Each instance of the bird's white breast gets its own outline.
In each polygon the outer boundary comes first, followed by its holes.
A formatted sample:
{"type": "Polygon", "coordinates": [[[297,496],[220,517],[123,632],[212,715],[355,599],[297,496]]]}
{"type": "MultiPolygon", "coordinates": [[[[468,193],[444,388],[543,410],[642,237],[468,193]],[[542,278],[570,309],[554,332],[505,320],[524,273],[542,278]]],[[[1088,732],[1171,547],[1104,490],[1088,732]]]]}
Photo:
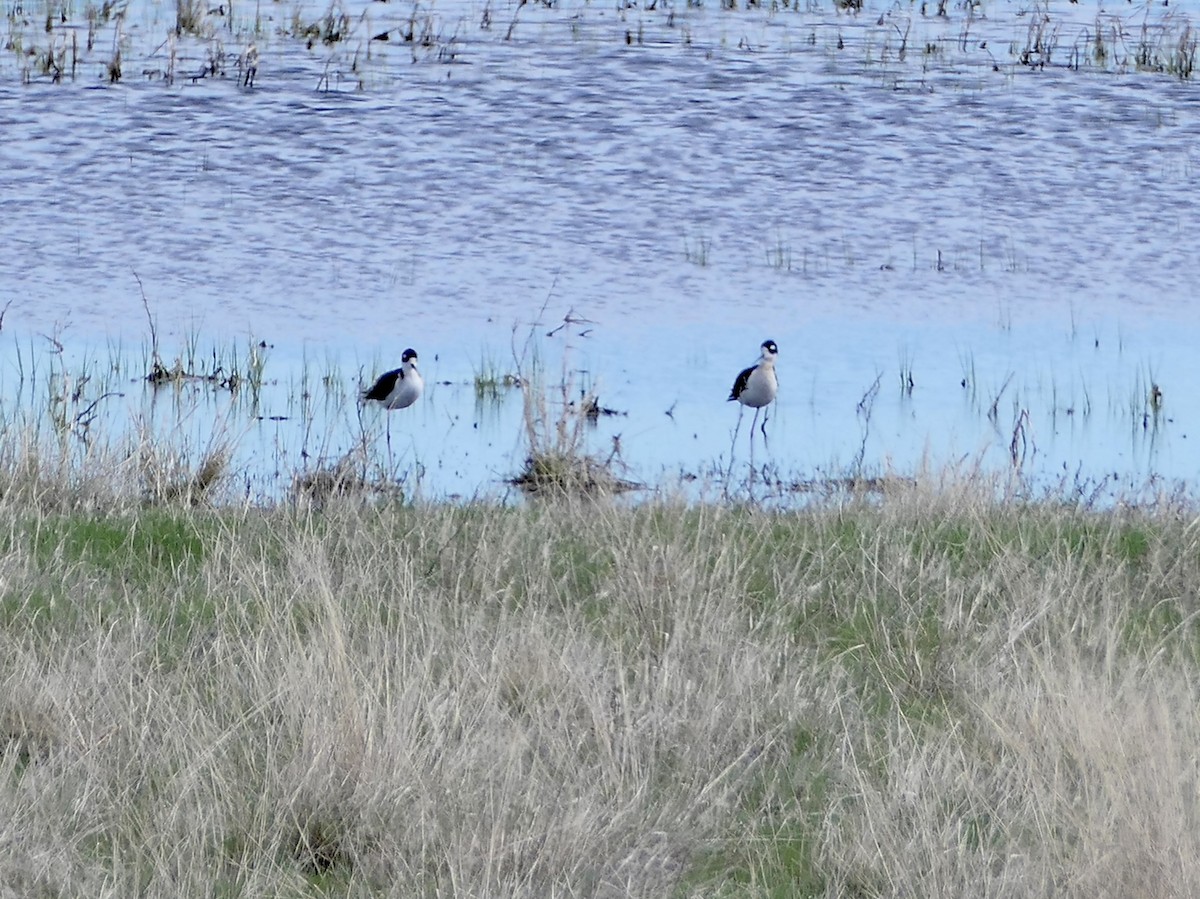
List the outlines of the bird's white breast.
{"type": "Polygon", "coordinates": [[[764,364],[756,367],[751,373],[743,390],[737,399],[744,405],[756,408],[767,405],[774,400],[778,385],[774,365],[764,364]]]}

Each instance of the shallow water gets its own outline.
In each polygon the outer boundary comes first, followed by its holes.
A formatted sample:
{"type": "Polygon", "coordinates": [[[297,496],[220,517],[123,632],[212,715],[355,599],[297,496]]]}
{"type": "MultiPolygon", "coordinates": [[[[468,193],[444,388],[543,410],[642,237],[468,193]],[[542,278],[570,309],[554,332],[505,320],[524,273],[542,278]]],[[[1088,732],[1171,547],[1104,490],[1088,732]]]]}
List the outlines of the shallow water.
{"type": "MultiPolygon", "coordinates": [[[[271,495],[295,473],[340,457],[362,439],[428,497],[504,493],[524,454],[519,392],[477,404],[475,374],[513,371],[531,333],[548,373],[567,367],[614,411],[591,435],[591,450],[607,456],[616,436],[630,477],[654,485],[727,469],[738,409],[724,401],[734,376],[768,336],[780,344],[781,395],[755,459],[790,480],[951,464],[1020,471],[1035,480],[1136,486],[1151,478],[1195,483],[1196,397],[1197,171],[1200,95],[1189,79],[1138,69],[1136,59],[1176,63],[1196,6],[991,4],[947,6],[869,4],[855,15],[818,1],[798,9],[552,4],[306,4],[230,9],[170,44],[176,9],[134,1],[120,24],[123,80],[107,83],[117,23],[97,25],[94,46],[59,83],[37,68],[37,47],[85,45],[86,18],[44,28],[44,6],[9,21],[24,40],[0,62],[0,184],[8,251],[0,275],[4,335],[12,338],[2,378],[9,405],[39,400],[19,376],[33,358],[71,370],[83,359],[122,357],[121,393],[101,403],[112,425],[146,420],[152,394],[142,383],[150,311],[167,362],[189,347],[269,345],[259,403],[227,403],[194,384],[153,413],[170,434],[169,406],[201,442],[216,426],[235,440],[247,491],[271,495]],[[355,410],[358,381],[397,363],[405,346],[418,348],[430,388],[418,406],[390,416],[355,410]],[[291,32],[344,8],[349,38],[309,48],[291,32]],[[254,87],[242,87],[237,58],[252,40],[261,56],[254,87]],[[225,74],[188,78],[215,57],[225,74]],[[546,337],[567,316],[588,320],[546,337]],[[427,41],[404,42],[410,20],[427,41]]],[[[733,453],[739,469],[749,460],[748,417],[733,453]]]]}

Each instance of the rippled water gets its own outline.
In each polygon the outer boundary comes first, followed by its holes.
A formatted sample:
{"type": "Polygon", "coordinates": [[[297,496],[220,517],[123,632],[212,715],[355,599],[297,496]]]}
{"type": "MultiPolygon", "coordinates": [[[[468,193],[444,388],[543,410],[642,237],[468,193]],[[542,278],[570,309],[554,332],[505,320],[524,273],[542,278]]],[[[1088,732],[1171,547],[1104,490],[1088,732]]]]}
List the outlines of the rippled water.
{"type": "MultiPolygon", "coordinates": [[[[120,355],[123,399],[102,403],[112,418],[144,420],[150,390],[139,383],[150,308],[167,361],[189,347],[268,345],[261,402],[219,412],[254,490],[270,493],[296,471],[338,457],[365,434],[431,497],[498,492],[523,457],[519,393],[477,403],[476,373],[510,370],[531,332],[550,373],[569,343],[569,367],[620,415],[601,420],[591,446],[606,455],[616,435],[632,476],[652,484],[726,468],[737,409],[724,401],[734,376],[768,336],[779,342],[781,391],[768,445],[755,456],[791,480],[959,462],[1002,471],[1016,462],[1030,477],[1137,485],[1152,477],[1193,482],[1199,473],[1195,295],[1200,92],[1187,77],[1194,5],[992,4],[870,4],[856,14],[819,1],[795,8],[668,4],[371,3],[213,6],[193,33],[171,38],[178,8],[131,0],[123,16],[94,17],[89,53],[87,12],[53,4],[9,8],[9,47],[0,56],[0,182],[6,255],[0,271],[3,335],[12,338],[2,376],[10,404],[22,401],[21,369],[120,355]],[[420,405],[390,416],[390,449],[380,415],[359,417],[352,399],[359,380],[397,362],[406,345],[418,348],[431,386],[420,405]],[[250,42],[260,55],[254,86],[242,85],[250,42]],[[309,27],[340,26],[341,40],[305,39],[309,27]],[[122,80],[109,82],[114,46],[122,47],[122,80]],[[568,315],[588,322],[545,335],[568,315]]],[[[190,427],[203,434],[221,403],[193,386],[183,398],[190,427]]],[[[749,457],[744,426],[736,459],[749,457]]]]}

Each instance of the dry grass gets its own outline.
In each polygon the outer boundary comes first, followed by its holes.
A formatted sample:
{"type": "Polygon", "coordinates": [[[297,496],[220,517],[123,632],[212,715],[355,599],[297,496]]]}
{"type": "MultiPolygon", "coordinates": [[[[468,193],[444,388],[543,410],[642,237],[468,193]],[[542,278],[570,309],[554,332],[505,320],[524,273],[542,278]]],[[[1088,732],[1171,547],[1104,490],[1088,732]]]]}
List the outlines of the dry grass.
{"type": "Polygon", "coordinates": [[[523,468],[508,481],[530,495],[571,496],[606,496],[641,489],[641,485],[622,476],[625,467],[619,457],[619,437],[606,458],[588,452],[589,432],[602,414],[594,386],[579,388],[576,396],[578,372],[573,368],[571,339],[582,339],[582,334],[574,335],[573,328],[593,324],[568,312],[560,324],[548,333],[564,338],[560,376],[556,383],[548,383],[546,371],[537,352],[536,331],[532,329],[520,357],[513,353],[518,372],[515,382],[522,390],[523,431],[527,452],[523,468]]]}
{"type": "Polygon", "coordinates": [[[269,510],[108,504],[63,507],[11,489],[0,498],[0,685],[0,896],[33,896],[1035,896],[1180,896],[1197,892],[1200,708],[1195,624],[1200,547],[1190,514],[1179,508],[1104,513],[996,502],[985,485],[952,485],[790,513],[648,504],[631,510],[566,500],[530,508],[373,506],[356,500],[269,510]]]}

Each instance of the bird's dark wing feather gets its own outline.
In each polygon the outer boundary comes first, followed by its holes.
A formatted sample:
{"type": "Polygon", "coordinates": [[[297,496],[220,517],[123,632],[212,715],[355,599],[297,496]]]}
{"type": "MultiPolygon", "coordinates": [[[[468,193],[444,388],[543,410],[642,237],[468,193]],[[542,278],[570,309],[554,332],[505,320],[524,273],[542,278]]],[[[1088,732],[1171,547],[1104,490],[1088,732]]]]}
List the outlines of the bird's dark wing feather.
{"type": "Polygon", "coordinates": [[[384,401],[390,395],[398,380],[403,377],[403,369],[396,369],[382,374],[373,385],[363,394],[364,400],[384,401]]]}
{"type": "Polygon", "coordinates": [[[746,388],[750,377],[756,367],[752,366],[740,372],[735,381],[728,400],[729,401],[737,400],[746,388]]]}

